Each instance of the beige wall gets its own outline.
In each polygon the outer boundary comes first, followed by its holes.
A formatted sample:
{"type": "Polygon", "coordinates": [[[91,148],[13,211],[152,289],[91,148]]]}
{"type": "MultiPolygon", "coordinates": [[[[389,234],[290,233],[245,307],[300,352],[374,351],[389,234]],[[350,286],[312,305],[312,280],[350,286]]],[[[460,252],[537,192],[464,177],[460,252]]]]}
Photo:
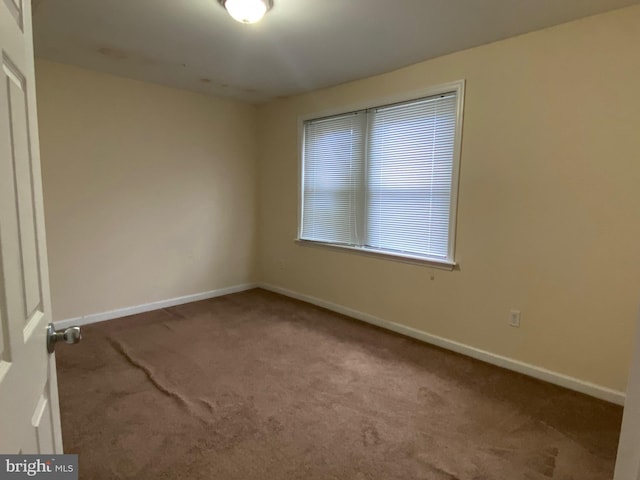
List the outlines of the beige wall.
{"type": "Polygon", "coordinates": [[[259,110],[259,278],[268,283],[345,306],[479,348],[617,390],[625,388],[637,306],[640,301],[640,61],[640,6],[617,11],[435,59],[395,72],[268,104],[259,110]],[[458,216],[457,259],[461,269],[451,272],[294,244],[297,228],[297,178],[298,174],[297,119],[302,115],[351,105],[459,79],[467,80],[458,216]],[[513,307],[522,310],[522,328],[508,327],[508,312],[513,307]]]}
{"type": "Polygon", "coordinates": [[[617,390],[625,387],[637,306],[640,301],[640,204],[637,191],[640,181],[640,63],[636,49],[640,41],[640,7],[633,7],[428,61],[405,69],[352,83],[255,107],[44,61],[36,62],[42,164],[54,319],[64,319],[237,285],[257,280],[329,301],[436,335],[617,390]],[[297,228],[298,116],[338,109],[459,79],[467,81],[458,217],[457,258],[461,269],[452,272],[294,244],[297,228]],[[522,310],[522,327],[516,330],[507,325],[510,308],[522,310]]]}
{"type": "Polygon", "coordinates": [[[46,61],[36,61],[37,86],[46,222],[54,316],[56,320],[142,304],[242,284],[253,280],[255,208],[255,107],[237,102],[219,99],[111,76],[46,61]]]}

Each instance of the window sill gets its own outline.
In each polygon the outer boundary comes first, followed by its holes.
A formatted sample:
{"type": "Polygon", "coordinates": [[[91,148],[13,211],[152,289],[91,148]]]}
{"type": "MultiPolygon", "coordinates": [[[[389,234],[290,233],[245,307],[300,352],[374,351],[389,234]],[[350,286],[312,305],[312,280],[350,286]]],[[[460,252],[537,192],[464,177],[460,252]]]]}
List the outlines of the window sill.
{"type": "Polygon", "coordinates": [[[352,253],[406,263],[431,267],[450,271],[454,270],[458,265],[454,262],[450,262],[446,260],[432,259],[416,256],[384,252],[375,250],[342,245],[333,244],[309,240],[295,239],[294,242],[302,246],[309,247],[324,248],[339,251],[352,253]]]}

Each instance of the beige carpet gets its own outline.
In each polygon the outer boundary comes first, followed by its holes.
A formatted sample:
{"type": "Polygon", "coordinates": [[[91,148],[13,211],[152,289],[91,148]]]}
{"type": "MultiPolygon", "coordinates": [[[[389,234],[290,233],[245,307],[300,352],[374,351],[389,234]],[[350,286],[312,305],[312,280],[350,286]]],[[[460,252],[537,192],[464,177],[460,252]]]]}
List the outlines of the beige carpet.
{"type": "Polygon", "coordinates": [[[611,479],[622,412],[621,408],[399,336],[312,306],[260,290],[255,290],[85,327],[83,343],[71,348],[58,348],[58,364],[65,451],[80,454],[80,479],[251,479],[360,480],[369,479],[488,480],[551,479],[600,480],[611,479]]]}

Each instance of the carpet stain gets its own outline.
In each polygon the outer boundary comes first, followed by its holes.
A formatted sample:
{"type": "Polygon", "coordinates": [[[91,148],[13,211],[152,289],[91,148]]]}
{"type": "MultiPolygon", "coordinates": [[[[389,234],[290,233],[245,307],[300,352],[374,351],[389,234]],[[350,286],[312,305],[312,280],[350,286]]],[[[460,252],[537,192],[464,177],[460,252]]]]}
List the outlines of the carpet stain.
{"type": "Polygon", "coordinates": [[[266,422],[268,429],[269,432],[276,434],[283,432],[285,428],[281,421],[274,417],[269,417],[266,422]]]}
{"type": "Polygon", "coordinates": [[[432,407],[442,407],[448,405],[444,397],[432,389],[425,387],[420,387],[417,394],[417,397],[419,401],[429,404],[432,407]]]}
{"type": "Polygon", "coordinates": [[[543,459],[543,464],[541,469],[541,473],[551,479],[554,475],[556,467],[556,459],[559,452],[558,448],[553,447],[545,449],[543,459]]]}
{"type": "Polygon", "coordinates": [[[487,449],[487,450],[498,457],[503,458],[507,458],[513,454],[513,449],[508,448],[496,447],[491,447],[487,449]]]}
{"type": "Polygon", "coordinates": [[[381,441],[379,433],[375,426],[371,425],[366,425],[362,430],[362,442],[365,447],[375,446],[380,445],[381,441]]]}

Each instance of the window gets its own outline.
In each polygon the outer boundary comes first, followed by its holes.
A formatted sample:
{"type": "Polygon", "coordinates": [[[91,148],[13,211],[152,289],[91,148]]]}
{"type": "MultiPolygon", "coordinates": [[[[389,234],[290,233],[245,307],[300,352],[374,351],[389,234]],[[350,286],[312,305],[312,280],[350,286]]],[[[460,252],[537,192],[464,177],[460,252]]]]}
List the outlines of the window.
{"type": "Polygon", "coordinates": [[[301,215],[299,238],[303,240],[358,249],[364,251],[454,265],[453,255],[458,163],[463,89],[463,81],[439,89],[419,98],[341,114],[306,120],[303,124],[301,215]]]}

